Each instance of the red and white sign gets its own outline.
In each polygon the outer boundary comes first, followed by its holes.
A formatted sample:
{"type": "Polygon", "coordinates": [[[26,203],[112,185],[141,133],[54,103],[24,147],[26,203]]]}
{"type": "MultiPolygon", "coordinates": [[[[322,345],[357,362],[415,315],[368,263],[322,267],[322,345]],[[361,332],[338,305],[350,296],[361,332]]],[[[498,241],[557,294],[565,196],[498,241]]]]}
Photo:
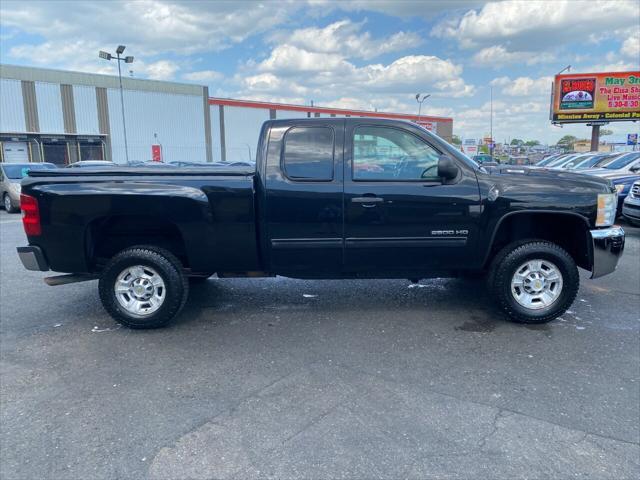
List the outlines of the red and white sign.
{"type": "Polygon", "coordinates": [[[437,128],[437,122],[424,121],[420,120],[421,121],[415,122],[427,130],[431,132],[436,132],[437,128]]]}
{"type": "Polygon", "coordinates": [[[478,147],[475,145],[465,145],[462,147],[462,151],[467,154],[472,155],[474,155],[478,153],[478,147]]]}
{"type": "Polygon", "coordinates": [[[162,162],[162,154],[161,145],[157,144],[153,144],[151,147],[152,151],[152,161],[157,162],[162,162]]]}

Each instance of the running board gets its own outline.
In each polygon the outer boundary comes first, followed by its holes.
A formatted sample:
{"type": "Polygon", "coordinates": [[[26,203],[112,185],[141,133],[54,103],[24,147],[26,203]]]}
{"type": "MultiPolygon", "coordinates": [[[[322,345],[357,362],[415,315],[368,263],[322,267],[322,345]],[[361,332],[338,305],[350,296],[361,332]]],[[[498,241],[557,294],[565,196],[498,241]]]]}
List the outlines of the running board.
{"type": "Polygon", "coordinates": [[[60,275],[47,277],[43,278],[45,283],[50,286],[56,286],[82,282],[94,280],[99,278],[99,275],[89,274],[66,274],[60,275]]]}

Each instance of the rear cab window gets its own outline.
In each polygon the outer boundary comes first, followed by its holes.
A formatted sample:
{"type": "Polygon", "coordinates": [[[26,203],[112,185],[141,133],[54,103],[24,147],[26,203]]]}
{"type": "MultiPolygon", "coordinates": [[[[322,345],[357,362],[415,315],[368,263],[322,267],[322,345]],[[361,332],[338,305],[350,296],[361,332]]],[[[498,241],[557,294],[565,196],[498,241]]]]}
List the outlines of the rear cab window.
{"type": "Polygon", "coordinates": [[[334,177],[334,152],[335,136],[332,128],[320,126],[293,127],[285,133],[283,145],[282,164],[282,170],[287,178],[294,181],[332,181],[334,177]]]}

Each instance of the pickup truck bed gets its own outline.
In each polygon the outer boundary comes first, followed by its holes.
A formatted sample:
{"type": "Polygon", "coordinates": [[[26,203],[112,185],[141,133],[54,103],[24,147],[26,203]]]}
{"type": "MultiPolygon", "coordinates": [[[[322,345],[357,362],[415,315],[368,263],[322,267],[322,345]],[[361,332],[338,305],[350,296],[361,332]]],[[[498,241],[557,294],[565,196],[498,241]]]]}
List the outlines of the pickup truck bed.
{"type": "Polygon", "coordinates": [[[152,242],[156,245],[171,249],[194,272],[209,273],[223,269],[246,271],[260,269],[257,252],[254,194],[255,172],[244,167],[218,168],[109,168],[78,171],[61,169],[42,175],[36,171],[30,173],[24,187],[41,198],[42,236],[33,240],[32,244],[46,248],[50,269],[62,272],[98,272],[110,257],[137,238],[142,243],[152,242]],[[83,252],[88,250],[88,255],[77,255],[70,252],[83,252]]]}

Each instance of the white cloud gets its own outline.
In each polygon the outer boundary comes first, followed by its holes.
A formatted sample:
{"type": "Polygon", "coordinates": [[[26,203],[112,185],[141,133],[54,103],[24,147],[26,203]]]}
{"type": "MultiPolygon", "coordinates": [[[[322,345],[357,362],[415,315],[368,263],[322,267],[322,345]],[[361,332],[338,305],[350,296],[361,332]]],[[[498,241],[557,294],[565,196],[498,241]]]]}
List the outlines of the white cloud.
{"type": "Polygon", "coordinates": [[[358,67],[348,61],[339,54],[310,52],[291,45],[279,45],[273,49],[270,56],[259,64],[250,64],[254,69],[263,73],[248,76],[242,80],[243,86],[251,91],[271,91],[282,95],[287,88],[302,93],[315,93],[324,97],[338,92],[376,92],[407,93],[427,89],[435,96],[457,97],[468,96],[474,92],[474,87],[465,83],[462,77],[462,67],[450,61],[433,56],[417,55],[404,56],[389,64],[370,64],[358,67]]]}
{"type": "Polygon", "coordinates": [[[490,83],[490,85],[496,87],[502,87],[501,91],[504,95],[516,97],[540,96],[549,95],[551,88],[551,84],[553,81],[553,77],[547,76],[535,79],[528,77],[520,77],[513,79],[506,76],[495,78],[490,83]]]}
{"type": "Polygon", "coordinates": [[[197,82],[208,82],[217,81],[223,78],[223,76],[221,73],[214,70],[203,70],[199,71],[196,71],[183,74],[182,77],[186,80],[197,82]]]}
{"type": "Polygon", "coordinates": [[[476,65],[485,67],[496,68],[515,63],[530,65],[553,62],[556,58],[554,54],[549,52],[542,52],[538,53],[523,51],[517,51],[511,52],[501,45],[494,45],[496,46],[487,47],[480,50],[473,56],[473,61],[476,65]]]}
{"type": "Polygon", "coordinates": [[[620,53],[624,56],[628,58],[636,61],[636,64],[640,64],[640,31],[636,31],[634,34],[625,39],[621,46],[620,53]]]}
{"type": "Polygon", "coordinates": [[[370,59],[385,53],[404,50],[414,48],[422,43],[421,37],[415,33],[400,31],[390,36],[374,40],[369,32],[360,33],[364,23],[354,23],[349,20],[343,20],[333,23],[323,28],[312,27],[295,30],[290,33],[280,33],[274,36],[274,40],[301,48],[309,52],[338,53],[348,58],[357,58],[370,59]]]}
{"type": "Polygon", "coordinates": [[[349,65],[341,55],[333,53],[325,53],[311,52],[292,45],[284,45],[276,46],[271,52],[269,57],[258,65],[258,70],[263,71],[277,72],[285,75],[291,72],[310,72],[335,71],[349,69],[349,65]]]}
{"type": "Polygon", "coordinates": [[[411,17],[416,17],[431,18],[445,11],[463,8],[474,8],[483,4],[486,0],[430,0],[426,2],[422,0],[352,0],[348,1],[322,0],[309,0],[309,4],[316,7],[324,13],[336,9],[340,9],[344,11],[372,11],[382,13],[387,15],[406,18],[411,17]]]}
{"type": "Polygon", "coordinates": [[[637,11],[638,5],[636,0],[530,0],[526,1],[509,0],[501,2],[492,2],[485,4],[480,10],[470,10],[460,17],[443,21],[432,29],[432,34],[437,37],[454,39],[464,48],[469,48],[506,43],[515,51],[534,48],[540,50],[555,46],[567,40],[585,38],[594,32],[612,30],[628,26],[637,25],[638,20],[637,11]]]}
{"type": "Polygon", "coordinates": [[[174,78],[175,74],[180,68],[175,62],[165,60],[162,60],[148,64],[145,64],[141,62],[138,62],[137,69],[139,73],[141,69],[145,73],[148,78],[158,80],[169,80],[174,78]]]}
{"type": "Polygon", "coordinates": [[[298,2],[273,2],[265,3],[258,0],[202,2],[173,2],[165,0],[127,0],[92,2],[64,1],[22,2],[3,0],[0,9],[0,16],[3,26],[16,28],[29,34],[42,36],[49,42],[62,43],[72,38],[80,38],[87,42],[113,47],[124,41],[135,55],[155,55],[168,53],[191,54],[196,52],[217,51],[252,36],[266,31],[284,22],[291,13],[303,5],[298,2]]]}

